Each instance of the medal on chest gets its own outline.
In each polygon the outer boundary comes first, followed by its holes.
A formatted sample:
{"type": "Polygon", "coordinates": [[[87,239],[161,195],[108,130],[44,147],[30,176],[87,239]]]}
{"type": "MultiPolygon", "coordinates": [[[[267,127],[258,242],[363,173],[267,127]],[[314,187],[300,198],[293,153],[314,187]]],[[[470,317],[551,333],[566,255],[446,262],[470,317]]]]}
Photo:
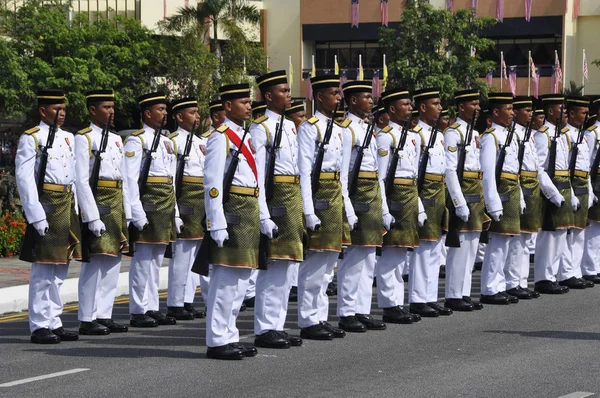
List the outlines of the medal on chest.
{"type": "Polygon", "coordinates": [[[172,154],[174,153],[173,148],[171,144],[171,142],[165,141],[163,141],[163,143],[168,154],[172,154]]]}

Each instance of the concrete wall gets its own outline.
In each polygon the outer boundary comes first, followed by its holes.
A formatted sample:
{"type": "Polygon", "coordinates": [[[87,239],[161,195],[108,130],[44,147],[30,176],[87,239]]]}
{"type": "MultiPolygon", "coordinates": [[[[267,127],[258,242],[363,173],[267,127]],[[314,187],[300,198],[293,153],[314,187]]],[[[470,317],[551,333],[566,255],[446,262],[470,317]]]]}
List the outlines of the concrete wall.
{"type": "MultiPolygon", "coordinates": [[[[351,0],[300,0],[301,8],[301,24],[337,23],[351,23],[351,0]]],[[[381,22],[380,5],[380,0],[360,0],[359,5],[359,23],[374,22],[381,22]]],[[[405,0],[389,0],[389,21],[399,21],[402,13],[405,7],[405,0]]]]}

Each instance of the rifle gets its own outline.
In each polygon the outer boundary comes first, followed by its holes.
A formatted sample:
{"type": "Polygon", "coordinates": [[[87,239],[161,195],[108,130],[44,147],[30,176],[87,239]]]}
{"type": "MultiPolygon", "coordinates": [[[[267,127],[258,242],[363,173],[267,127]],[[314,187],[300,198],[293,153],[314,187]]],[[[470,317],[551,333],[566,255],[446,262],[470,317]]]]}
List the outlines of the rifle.
{"type": "Polygon", "coordinates": [[[430,135],[428,145],[424,149],[421,158],[418,172],[417,187],[419,194],[420,194],[423,188],[427,166],[429,161],[430,151],[435,145],[440,122],[441,118],[441,111],[434,126],[430,135]]]}
{"type": "MultiPolygon", "coordinates": [[[[551,180],[555,177],[557,143],[562,127],[562,123],[564,108],[564,104],[561,108],[559,118],[556,123],[555,133],[551,140],[548,158],[548,166],[547,173],[551,180]]],[[[542,221],[542,231],[556,231],[556,226],[555,221],[551,209],[552,204],[548,199],[544,197],[545,203],[542,221]]]]}
{"type": "Polygon", "coordinates": [[[410,117],[404,124],[401,132],[399,141],[391,157],[387,172],[385,181],[385,185],[386,195],[390,195],[393,191],[394,181],[396,171],[399,158],[399,152],[403,150],[406,140],[408,133],[408,129],[410,122],[410,117]]]}
{"type": "MultiPolygon", "coordinates": [[[[519,144],[518,160],[519,168],[518,167],[519,173],[521,172],[524,157],[525,147],[526,143],[530,141],[532,130],[533,116],[532,118],[529,122],[526,127],[525,132],[523,139],[519,144]]],[[[533,108],[533,113],[535,116],[535,105],[533,108]]]]}
{"type": "MultiPolygon", "coordinates": [[[[36,181],[36,185],[38,194],[38,199],[41,201],[47,166],[48,156],[48,150],[52,148],[58,126],[58,117],[61,110],[57,110],[54,119],[53,124],[50,126],[46,144],[40,151],[40,161],[38,169],[38,173],[36,181]]],[[[37,232],[32,223],[27,223],[26,230],[21,245],[19,259],[28,262],[34,262],[36,258],[36,254],[35,247],[36,243],[41,237],[37,232]]]]}
{"type": "Polygon", "coordinates": [[[513,121],[512,125],[509,129],[504,145],[501,146],[496,165],[495,173],[496,179],[496,184],[498,185],[500,180],[503,167],[505,161],[506,153],[506,148],[510,147],[513,139],[516,126],[516,116],[513,121]]]}
{"type": "Polygon", "coordinates": [[[313,198],[319,188],[320,175],[323,161],[324,158],[325,146],[328,145],[332,134],[333,127],[335,114],[339,110],[340,103],[338,102],[335,107],[330,120],[328,122],[325,133],[321,142],[319,146],[318,150],[312,170],[311,177],[311,183],[313,198]]]}
{"type": "MultiPolygon", "coordinates": [[[[457,175],[459,184],[462,184],[466,159],[466,147],[472,143],[473,132],[477,117],[476,112],[474,112],[472,119],[467,128],[464,141],[457,144],[457,155],[458,159],[457,164],[457,175]]],[[[459,224],[460,219],[456,214],[456,209],[448,191],[446,202],[449,204],[450,219],[449,217],[449,226],[446,238],[446,247],[460,247],[459,224]]]]}
{"type": "Polygon", "coordinates": [[[191,150],[194,134],[194,133],[198,126],[199,122],[197,120],[193,126],[187,137],[184,149],[183,154],[178,154],[177,166],[175,182],[176,195],[176,199],[179,200],[181,196],[182,192],[182,183],[184,174],[185,164],[186,159],[189,155],[191,150]]]}
{"type": "Polygon", "coordinates": [[[155,133],[151,147],[148,149],[144,148],[145,156],[140,175],[138,181],[140,199],[144,193],[149,173],[152,160],[152,155],[157,149],[160,142],[160,138],[162,131],[165,126],[167,122],[167,115],[165,115],[162,120],[161,124],[159,128],[155,133]]]}
{"type": "MultiPolygon", "coordinates": [[[[372,133],[376,123],[375,120],[371,120],[371,122],[368,126],[365,137],[361,146],[357,150],[357,155],[350,175],[348,187],[349,191],[349,196],[353,197],[356,193],[358,182],[358,178],[363,157],[364,157],[364,150],[368,148],[370,145],[372,137],[372,133]]],[[[368,118],[373,119],[372,114],[368,118]]]]}
{"type": "Polygon", "coordinates": [[[584,127],[587,123],[588,116],[586,115],[585,122],[579,127],[578,136],[577,140],[572,144],[571,159],[570,157],[569,169],[570,179],[572,180],[574,179],[574,175],[578,153],[578,146],[582,143],[584,136],[584,127]]]}

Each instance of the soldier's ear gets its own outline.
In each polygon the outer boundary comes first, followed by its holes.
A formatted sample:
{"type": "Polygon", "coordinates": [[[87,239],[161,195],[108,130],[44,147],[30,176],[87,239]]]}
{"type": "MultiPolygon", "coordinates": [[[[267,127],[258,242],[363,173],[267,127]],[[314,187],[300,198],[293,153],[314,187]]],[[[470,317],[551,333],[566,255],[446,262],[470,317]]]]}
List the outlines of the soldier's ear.
{"type": "Polygon", "coordinates": [[[425,113],[427,109],[427,106],[425,102],[423,102],[418,105],[418,108],[421,113],[425,113]]]}
{"type": "Polygon", "coordinates": [[[272,93],[269,91],[268,91],[264,93],[261,93],[266,102],[272,102],[273,98],[272,93]]]}
{"type": "Polygon", "coordinates": [[[232,101],[228,100],[229,101],[225,101],[223,104],[224,109],[228,112],[231,112],[232,110],[232,101]]]}

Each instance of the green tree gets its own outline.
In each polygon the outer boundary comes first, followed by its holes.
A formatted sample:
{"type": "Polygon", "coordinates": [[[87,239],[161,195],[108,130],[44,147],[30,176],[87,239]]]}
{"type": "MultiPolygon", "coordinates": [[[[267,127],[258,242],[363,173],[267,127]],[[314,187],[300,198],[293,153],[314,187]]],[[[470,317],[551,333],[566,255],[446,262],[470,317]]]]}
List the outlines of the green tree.
{"type": "Polygon", "coordinates": [[[584,85],[578,85],[575,81],[571,80],[569,83],[569,86],[565,88],[564,93],[565,96],[572,95],[581,96],[584,88],[584,85]]]}
{"type": "Polygon", "coordinates": [[[407,6],[403,14],[399,29],[380,28],[380,43],[388,57],[389,78],[388,87],[407,87],[411,92],[416,89],[428,87],[439,87],[442,91],[442,100],[448,102],[455,91],[467,87],[478,88],[486,96],[488,87],[477,78],[488,73],[489,69],[494,67],[494,62],[482,60],[479,54],[485,52],[493,46],[493,41],[480,37],[480,32],[496,24],[493,18],[476,18],[467,10],[457,10],[453,16],[449,10],[433,8],[427,0],[407,0],[407,6]],[[478,52],[475,56],[471,56],[471,46],[478,52]]]}

